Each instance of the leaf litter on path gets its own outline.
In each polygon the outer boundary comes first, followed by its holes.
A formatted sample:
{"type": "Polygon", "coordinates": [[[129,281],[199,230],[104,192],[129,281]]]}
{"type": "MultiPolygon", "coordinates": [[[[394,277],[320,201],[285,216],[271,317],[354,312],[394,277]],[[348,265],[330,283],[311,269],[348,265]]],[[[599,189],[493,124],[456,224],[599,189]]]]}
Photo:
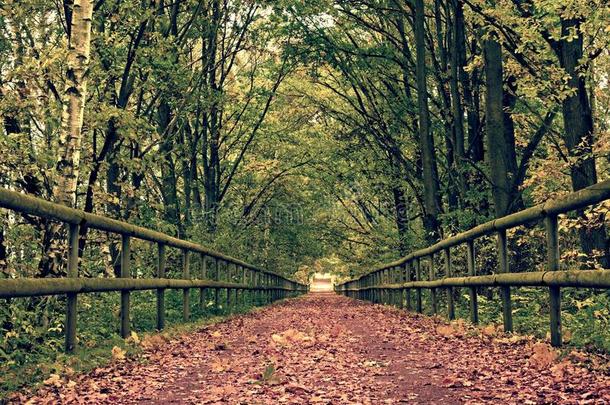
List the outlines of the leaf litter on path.
{"type": "Polygon", "coordinates": [[[461,321],[447,322],[380,305],[375,305],[330,294],[312,294],[296,299],[283,301],[254,312],[238,316],[170,341],[165,338],[131,339],[144,350],[137,358],[128,358],[120,348],[113,349],[113,363],[81,375],[49,375],[41,389],[29,398],[24,392],[14,396],[11,403],[89,403],[112,404],[128,403],[245,404],[417,404],[432,403],[455,404],[545,404],[549,403],[586,404],[610,403],[610,379],[601,373],[590,371],[578,364],[586,356],[577,351],[561,359],[557,351],[543,342],[535,342],[533,338],[504,335],[495,325],[478,329],[461,321]]]}

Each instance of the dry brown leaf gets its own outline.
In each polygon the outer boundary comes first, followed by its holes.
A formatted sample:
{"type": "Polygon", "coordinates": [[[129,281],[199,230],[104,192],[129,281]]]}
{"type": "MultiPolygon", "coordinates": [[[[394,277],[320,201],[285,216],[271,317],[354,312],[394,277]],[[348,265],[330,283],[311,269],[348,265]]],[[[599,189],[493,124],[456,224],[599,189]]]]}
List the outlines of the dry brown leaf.
{"type": "Polygon", "coordinates": [[[210,367],[212,371],[218,373],[223,372],[227,370],[226,364],[224,364],[219,360],[212,362],[210,366],[210,367]]]}
{"type": "Polygon", "coordinates": [[[48,378],[43,381],[43,384],[47,386],[53,386],[60,387],[61,385],[61,377],[57,374],[51,374],[48,378]]]}
{"type": "Polygon", "coordinates": [[[114,346],[112,349],[112,359],[116,361],[121,361],[125,360],[126,356],[126,351],[117,346],[114,346]]]}
{"type": "Polygon", "coordinates": [[[141,342],[141,346],[145,349],[155,349],[159,347],[168,341],[168,340],[164,335],[158,334],[153,334],[155,335],[151,335],[144,337],[141,342]]]}
{"type": "Polygon", "coordinates": [[[449,325],[441,325],[437,326],[436,331],[439,335],[446,337],[450,337],[454,336],[454,332],[455,332],[453,327],[449,325]]]}
{"type": "Polygon", "coordinates": [[[556,360],[558,356],[557,351],[547,344],[542,342],[538,342],[533,345],[531,349],[532,355],[529,360],[530,365],[539,369],[546,368],[550,366],[556,360]]]}
{"type": "Polygon", "coordinates": [[[481,328],[481,333],[486,336],[491,337],[492,337],[496,336],[497,332],[497,330],[495,326],[493,325],[486,325],[485,327],[481,328]]]}
{"type": "Polygon", "coordinates": [[[138,345],[141,343],[139,337],[135,331],[132,331],[130,335],[126,340],[127,345],[128,344],[138,345]]]}

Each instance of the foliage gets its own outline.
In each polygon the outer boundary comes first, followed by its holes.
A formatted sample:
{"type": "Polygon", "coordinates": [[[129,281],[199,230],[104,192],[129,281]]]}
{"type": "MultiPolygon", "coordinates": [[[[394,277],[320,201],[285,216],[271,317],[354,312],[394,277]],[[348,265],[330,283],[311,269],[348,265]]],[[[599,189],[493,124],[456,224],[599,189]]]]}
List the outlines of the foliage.
{"type": "MultiPolygon", "coordinates": [[[[76,207],[197,242],[252,263],[306,281],[314,271],[331,271],[341,280],[362,274],[382,262],[394,260],[443,237],[453,235],[496,217],[498,189],[493,175],[502,163],[490,159],[488,116],[485,46],[491,38],[500,44],[504,127],[505,159],[500,175],[509,185],[510,212],[538,204],[594,182],[607,180],[610,172],[610,34],[607,2],[576,0],[425,1],[424,47],[416,48],[413,2],[401,0],[231,1],[174,0],[159,2],[104,0],[95,4],[76,207]],[[423,161],[431,159],[436,167],[439,209],[431,227],[423,161]],[[422,107],[428,111],[431,156],[421,147],[422,107]],[[575,45],[576,60],[567,61],[560,49],[575,45]],[[426,70],[423,81],[417,82],[417,54],[426,70]],[[430,97],[426,106],[418,106],[418,96],[424,89],[430,97]],[[584,116],[581,129],[573,126],[584,116]]],[[[66,104],[69,1],[9,0],[0,3],[0,150],[0,186],[55,201],[62,110],[66,104]]],[[[30,367],[45,358],[54,359],[62,343],[63,297],[14,300],[0,308],[0,355],[6,367],[30,367]]],[[[2,210],[0,214],[0,278],[45,277],[44,263],[50,256],[60,258],[65,241],[52,233],[49,221],[2,210]]],[[[609,202],[560,217],[561,258],[563,269],[608,267],[609,202]]],[[[564,321],[574,344],[608,351],[608,294],[564,292],[564,321]]],[[[79,338],[83,347],[116,341],[117,299],[113,293],[79,297],[79,338]]],[[[114,277],[120,273],[119,238],[84,228],[80,236],[80,277],[114,277]]],[[[543,270],[545,259],[543,224],[533,224],[509,232],[511,271],[543,270]]],[[[547,295],[521,288],[514,293],[516,326],[524,333],[540,335],[546,330],[547,295]]],[[[133,273],[138,277],[154,276],[156,248],[145,242],[133,242],[133,273]]],[[[497,256],[494,238],[477,240],[477,274],[496,272],[497,256]]],[[[137,293],[133,302],[135,330],[148,331],[154,327],[149,293],[137,293]]],[[[481,290],[482,320],[498,322],[497,291],[481,290]]],[[[168,277],[179,277],[180,254],[168,251],[168,277]]],[[[179,319],[178,295],[168,294],[169,322],[179,319]]],[[[464,250],[453,252],[456,275],[466,275],[464,250]]],[[[435,265],[436,276],[442,276],[440,262],[435,265]]],[[[464,297],[455,296],[464,312],[464,297]]],[[[210,315],[209,308],[196,315],[210,315]]]]}

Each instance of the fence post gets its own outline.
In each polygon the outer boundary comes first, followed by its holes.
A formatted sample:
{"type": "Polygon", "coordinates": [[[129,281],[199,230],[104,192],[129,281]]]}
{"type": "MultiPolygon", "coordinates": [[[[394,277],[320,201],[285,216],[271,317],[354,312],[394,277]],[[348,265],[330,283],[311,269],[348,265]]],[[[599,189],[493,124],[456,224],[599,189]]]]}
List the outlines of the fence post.
{"type": "MultiPolygon", "coordinates": [[[[392,305],[398,307],[403,306],[399,304],[398,299],[399,291],[401,294],[402,290],[391,289],[391,295],[392,299],[391,301],[392,305]]],[[[391,279],[391,284],[397,284],[397,277],[399,274],[398,270],[401,268],[399,266],[395,266],[390,269],[391,279]]]]}
{"type": "MultiPolygon", "coordinates": [[[[412,263],[413,262],[409,261],[404,263],[404,282],[411,282],[411,277],[412,263]]],[[[406,309],[409,311],[413,310],[412,309],[411,290],[410,288],[405,288],[406,309]]]]}
{"type": "MultiPolygon", "coordinates": [[[[448,320],[454,320],[455,318],[454,300],[453,293],[453,287],[446,287],[447,297],[448,320]]],[[[449,248],[444,249],[445,269],[445,274],[447,278],[452,277],[452,271],[451,252],[449,248]]]]}
{"type": "MultiPolygon", "coordinates": [[[[165,308],[164,293],[165,291],[162,287],[157,290],[157,330],[163,330],[165,323],[165,308]]],[[[165,244],[159,243],[158,246],[157,276],[158,279],[165,278],[165,267],[166,263],[165,250],[165,244]]]]}
{"type": "MultiPolygon", "coordinates": [[[[190,318],[190,288],[183,288],[183,318],[184,322],[188,322],[190,318]]],[[[190,255],[188,249],[183,249],[182,262],[183,270],[182,275],[184,279],[188,280],[190,277],[190,255]]]]}
{"type": "MultiPolygon", "coordinates": [[[[467,257],[468,275],[472,277],[472,276],[476,276],[475,245],[474,240],[467,240],[467,257]]],[[[477,294],[476,287],[470,287],[470,319],[473,324],[478,324],[478,309],[477,294]]]]}
{"type": "MultiPolygon", "coordinates": [[[[130,292],[122,289],[121,294],[120,321],[120,331],[121,337],[126,338],[130,335],[130,316],[129,312],[130,308],[130,292]]],[[[121,278],[130,278],[130,237],[124,234],[122,235],[121,258],[121,278]]]]}
{"type": "MultiPolygon", "coordinates": [[[[416,292],[416,310],[418,313],[422,313],[422,289],[417,287],[416,292]]],[[[416,281],[422,281],[421,271],[420,258],[418,257],[414,259],[415,269],[415,273],[416,281]]]]}
{"type": "MultiPolygon", "coordinates": [[[[213,257],[214,263],[215,272],[214,276],[214,280],[218,282],[220,280],[219,261],[217,257],[213,257]]],[[[219,292],[220,288],[216,287],[215,289],[214,287],[214,299],[216,310],[220,309],[219,308],[219,292]]]]}
{"type": "MultiPolygon", "coordinates": [[[[432,311],[435,316],[437,313],[437,299],[436,288],[431,288],[431,299],[432,311]]],[[[429,257],[429,266],[430,264],[429,271],[429,275],[430,281],[434,281],[435,279],[434,258],[434,254],[430,254],[429,257]]]]}
{"type": "MultiPolygon", "coordinates": [[[[207,274],[207,256],[201,252],[200,256],[201,262],[201,279],[204,280],[208,279],[207,274]]],[[[201,311],[205,308],[207,292],[206,288],[201,287],[200,289],[199,304],[201,311]]]]}
{"type": "MultiPolygon", "coordinates": [[[[241,270],[241,279],[242,277],[241,283],[247,285],[249,285],[248,278],[248,272],[245,266],[240,266],[241,270]]],[[[248,296],[247,289],[242,289],[241,292],[241,296],[242,306],[246,306],[247,305],[246,300],[247,294],[248,296]]]]}
{"type": "MultiPolygon", "coordinates": [[[[383,291],[383,296],[384,296],[383,300],[383,304],[386,305],[389,303],[389,290],[386,289],[388,288],[384,288],[383,291]]],[[[383,270],[383,279],[382,283],[383,285],[387,285],[388,283],[388,270],[387,268],[383,270]]]]}
{"type": "MultiPolygon", "coordinates": [[[[66,309],[65,332],[65,352],[71,352],[75,349],[76,341],[77,315],[77,293],[67,293],[66,309]]],[[[69,224],[68,235],[68,252],[67,277],[72,278],[78,277],[78,247],[79,225],[75,224],[69,224]]]]}
{"type": "MultiPolygon", "coordinates": [[[[225,281],[229,283],[232,283],[232,263],[231,263],[227,261],[224,262],[225,274],[225,281]]],[[[226,288],[226,304],[227,310],[230,314],[232,312],[231,293],[232,292],[231,288],[226,288]]]]}
{"type": "MultiPolygon", "coordinates": [[[[504,332],[512,332],[513,328],[511,296],[510,286],[501,286],[500,288],[502,296],[503,306],[503,312],[504,332]]],[[[498,251],[499,273],[505,273],[509,272],[508,255],[507,241],[506,230],[502,229],[497,232],[498,238],[498,251]]]]}
{"type": "MultiPolygon", "coordinates": [[[[558,222],[556,214],[545,218],[546,239],[547,251],[547,271],[555,271],[559,270],[560,264],[560,257],[558,231],[558,222]]],[[[559,287],[553,286],[549,286],[550,310],[550,320],[551,342],[552,346],[559,347],[562,345],[561,322],[561,292],[559,287]]]]}

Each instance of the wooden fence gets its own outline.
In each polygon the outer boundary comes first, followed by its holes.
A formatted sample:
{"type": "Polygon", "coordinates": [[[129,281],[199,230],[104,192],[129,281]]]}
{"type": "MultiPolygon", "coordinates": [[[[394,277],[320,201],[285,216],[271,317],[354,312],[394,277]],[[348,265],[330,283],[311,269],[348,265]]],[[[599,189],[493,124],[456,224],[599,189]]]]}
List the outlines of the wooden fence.
{"type": "Polygon", "coordinates": [[[336,292],[355,298],[380,303],[391,303],[412,310],[411,290],[415,290],[415,306],[417,312],[422,313],[422,289],[430,289],[432,312],[437,313],[438,294],[437,289],[445,289],[447,293],[447,311],[449,320],[455,318],[453,287],[467,287],[470,291],[470,321],[478,324],[477,286],[500,287],[502,297],[504,330],[508,332],[513,330],[511,287],[528,286],[549,288],[551,343],[556,347],[561,346],[561,287],[610,288],[610,270],[560,270],[560,257],[558,231],[558,215],[581,209],[610,199],[610,179],[570,194],[557,200],[547,202],[504,217],[493,220],[441,241],[427,248],[416,251],[396,261],[374,269],[359,277],[336,286],[336,292]],[[545,271],[537,272],[511,273],[509,267],[509,253],[507,247],[507,230],[542,219],[545,225],[547,258],[545,271]],[[492,234],[497,236],[498,265],[497,274],[477,276],[475,261],[475,239],[492,234]],[[463,244],[467,246],[467,267],[468,277],[453,277],[454,272],[450,249],[463,244]],[[441,253],[444,257],[444,278],[435,280],[434,255],[441,253]],[[427,271],[423,268],[427,262],[427,271]]]}
{"type": "Polygon", "coordinates": [[[122,337],[130,336],[130,292],[137,290],[157,290],[157,330],[163,329],[165,324],[165,302],[164,293],[166,289],[183,289],[183,319],[189,321],[191,308],[190,289],[197,287],[200,291],[200,305],[203,305],[208,289],[214,291],[215,303],[219,306],[219,291],[225,289],[228,307],[237,302],[239,297],[245,299],[244,291],[249,291],[252,297],[259,302],[269,303],[279,299],[304,293],[308,287],[274,272],[261,269],[237,259],[214,251],[203,246],[148,229],[53,203],[27,195],[0,188],[0,206],[19,213],[42,217],[64,223],[68,227],[67,278],[34,278],[0,279],[0,298],[25,297],[66,294],[65,349],[69,352],[75,349],[77,320],[77,294],[120,290],[120,332],[122,337]],[[78,278],[78,242],[79,228],[84,226],[90,228],[121,235],[121,278],[78,278]],[[156,279],[135,279],[130,276],[131,238],[149,241],[158,245],[156,279]],[[167,247],[179,249],[182,253],[182,279],[166,279],[166,251],[167,247]],[[198,278],[192,279],[190,257],[193,253],[200,256],[198,278]],[[211,269],[214,280],[208,278],[211,269]],[[224,264],[225,271],[220,270],[224,264]]]}

